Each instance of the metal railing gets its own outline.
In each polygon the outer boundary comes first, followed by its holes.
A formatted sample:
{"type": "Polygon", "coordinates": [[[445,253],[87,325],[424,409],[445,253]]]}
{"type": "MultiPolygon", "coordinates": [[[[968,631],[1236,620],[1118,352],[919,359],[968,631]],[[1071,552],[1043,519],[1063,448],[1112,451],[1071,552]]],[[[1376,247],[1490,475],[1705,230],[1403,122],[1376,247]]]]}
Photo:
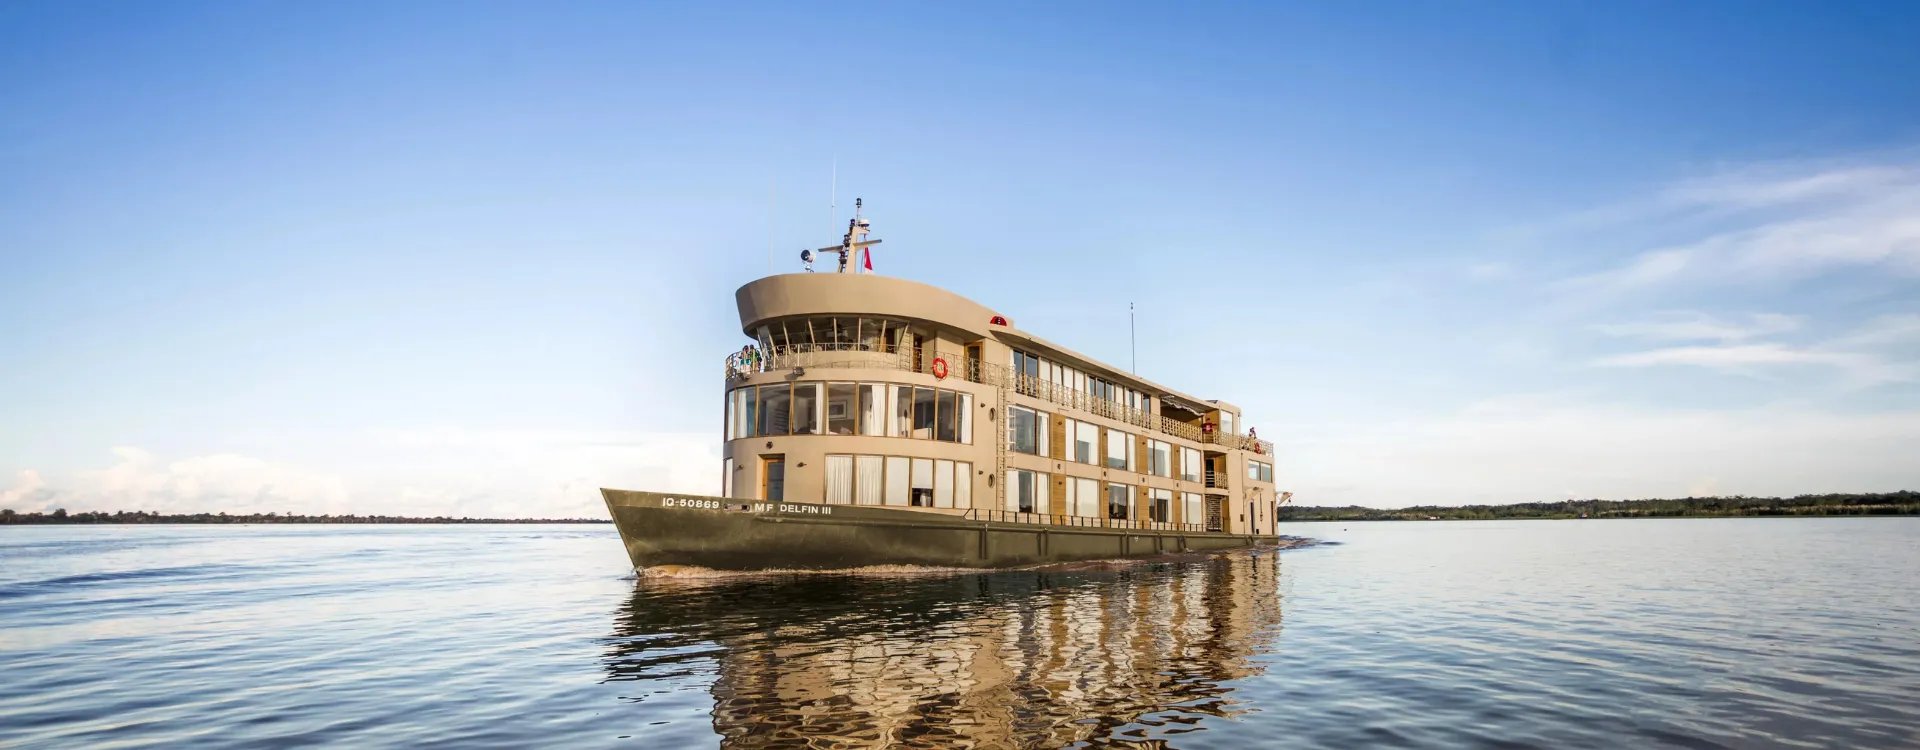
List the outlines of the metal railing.
{"type": "MultiPolygon", "coordinates": [[[[1134,426],[1195,442],[1272,455],[1273,443],[1242,434],[1224,433],[1161,416],[1059,384],[1013,371],[1012,367],[963,356],[948,360],[948,377],[1009,389],[1023,395],[1134,426]]],[[[801,344],[766,348],[750,347],[725,357],[725,376],[730,380],[754,374],[809,367],[828,369],[886,369],[909,372],[930,373],[934,357],[920,355],[911,348],[884,344],[855,343],[837,344],[801,344]]]]}
{"type": "Polygon", "coordinates": [[[1208,488],[1225,489],[1229,488],[1229,472],[1217,472],[1210,469],[1205,472],[1204,482],[1204,487],[1208,488]]]}
{"type": "Polygon", "coordinates": [[[1163,522],[1144,519],[1117,519],[1093,516],[1080,516],[1019,512],[986,508],[972,508],[962,517],[969,520],[1068,527],[1189,532],[1201,532],[1204,524],[1163,522]]]}

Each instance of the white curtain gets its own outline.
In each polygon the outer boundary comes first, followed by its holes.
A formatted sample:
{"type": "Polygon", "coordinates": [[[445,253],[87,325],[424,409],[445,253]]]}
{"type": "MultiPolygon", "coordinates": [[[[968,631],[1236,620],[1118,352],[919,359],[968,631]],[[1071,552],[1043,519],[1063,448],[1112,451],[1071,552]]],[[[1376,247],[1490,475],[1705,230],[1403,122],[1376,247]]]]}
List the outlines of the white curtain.
{"type": "Polygon", "coordinates": [[[859,388],[861,403],[861,433],[870,436],[879,436],[884,434],[886,401],[884,391],[888,388],[884,385],[861,384],[859,388]]]}
{"type": "Polygon", "coordinates": [[[1016,470],[1008,470],[1005,477],[1003,486],[1005,501],[1004,510],[1017,512],[1019,508],[1019,497],[1021,490],[1019,482],[1020,476],[1026,472],[1016,470]]]}
{"type": "Polygon", "coordinates": [[[972,507],[971,497],[972,479],[972,466],[970,462],[956,462],[954,467],[955,479],[953,499],[955,507],[966,508],[972,507]]]}
{"type": "Polygon", "coordinates": [[[1050,456],[1050,415],[1043,412],[1036,412],[1036,427],[1038,431],[1037,440],[1038,451],[1037,455],[1044,456],[1050,456]]]}
{"type": "Polygon", "coordinates": [[[934,507],[945,508],[954,507],[953,488],[953,461],[941,459],[935,461],[933,472],[933,489],[934,507]]]}
{"type": "Polygon", "coordinates": [[[927,490],[922,493],[914,493],[931,496],[933,487],[933,463],[932,459],[914,458],[912,464],[911,487],[915,490],[927,490]]]}
{"type": "Polygon", "coordinates": [[[904,457],[888,456],[885,463],[885,480],[886,484],[885,505],[907,505],[909,494],[909,459],[904,457]]]}
{"type": "Polygon", "coordinates": [[[856,459],[857,478],[856,503],[864,505],[877,505],[882,503],[882,493],[883,459],[879,456],[860,455],[856,459]]]}
{"type": "Polygon", "coordinates": [[[959,417],[960,442],[964,444],[971,444],[973,440],[972,433],[972,409],[973,403],[971,394],[960,394],[959,417]]]}
{"type": "Polygon", "coordinates": [[[852,500],[853,486],[853,457],[849,455],[827,455],[825,464],[826,484],[826,502],[830,504],[850,504],[852,500]]]}

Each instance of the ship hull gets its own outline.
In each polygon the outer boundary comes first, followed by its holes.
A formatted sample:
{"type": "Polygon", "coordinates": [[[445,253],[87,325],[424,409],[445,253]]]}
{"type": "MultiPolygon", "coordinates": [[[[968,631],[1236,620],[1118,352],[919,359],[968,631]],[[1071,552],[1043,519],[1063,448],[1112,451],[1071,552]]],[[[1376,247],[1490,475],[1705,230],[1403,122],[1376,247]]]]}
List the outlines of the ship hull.
{"type": "Polygon", "coordinates": [[[780,569],[828,570],[884,565],[990,568],[1111,559],[1278,544],[1279,537],[1184,531],[1067,526],[969,518],[960,515],[882,507],[748,501],[715,497],[605,489],[601,491],[635,570],[660,566],[687,566],[736,571],[780,569]]]}

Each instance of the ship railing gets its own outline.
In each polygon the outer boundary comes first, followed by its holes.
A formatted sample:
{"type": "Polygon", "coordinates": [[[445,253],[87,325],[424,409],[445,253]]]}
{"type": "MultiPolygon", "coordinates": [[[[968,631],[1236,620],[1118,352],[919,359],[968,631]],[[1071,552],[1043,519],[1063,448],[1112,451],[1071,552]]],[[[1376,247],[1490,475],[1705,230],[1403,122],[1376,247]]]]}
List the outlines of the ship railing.
{"type": "Polygon", "coordinates": [[[963,517],[969,520],[1054,526],[1078,528],[1195,532],[1203,531],[1203,524],[1155,521],[1148,519],[1120,519],[1097,516],[1081,516],[1024,512],[987,508],[971,508],[963,517]]]}
{"type": "MultiPolygon", "coordinates": [[[[1050,403],[1198,443],[1271,455],[1273,444],[1244,434],[1226,433],[1162,416],[1044,379],[1015,372],[1011,366],[960,356],[949,358],[941,354],[948,367],[948,376],[986,385],[1005,386],[1015,392],[1050,403]]],[[[749,347],[725,357],[725,376],[730,380],[754,374],[810,367],[825,369],[881,369],[930,374],[935,357],[922,350],[887,343],[847,342],[822,344],[797,344],[769,347],[749,347]]]]}

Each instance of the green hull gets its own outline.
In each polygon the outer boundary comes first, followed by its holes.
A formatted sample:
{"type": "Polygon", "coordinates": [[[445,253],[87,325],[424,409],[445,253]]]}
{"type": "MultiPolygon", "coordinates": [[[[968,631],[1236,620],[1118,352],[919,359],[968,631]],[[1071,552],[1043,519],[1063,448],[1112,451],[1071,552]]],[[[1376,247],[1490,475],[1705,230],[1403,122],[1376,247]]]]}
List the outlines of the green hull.
{"type": "Polygon", "coordinates": [[[986,568],[1149,556],[1163,553],[1218,550],[1278,543],[1279,537],[1172,531],[1063,526],[969,519],[961,516],[884,507],[757,502],[715,497],[605,489],[601,491],[634,567],[693,566],[719,570],[838,569],[880,565],[986,568]]]}

